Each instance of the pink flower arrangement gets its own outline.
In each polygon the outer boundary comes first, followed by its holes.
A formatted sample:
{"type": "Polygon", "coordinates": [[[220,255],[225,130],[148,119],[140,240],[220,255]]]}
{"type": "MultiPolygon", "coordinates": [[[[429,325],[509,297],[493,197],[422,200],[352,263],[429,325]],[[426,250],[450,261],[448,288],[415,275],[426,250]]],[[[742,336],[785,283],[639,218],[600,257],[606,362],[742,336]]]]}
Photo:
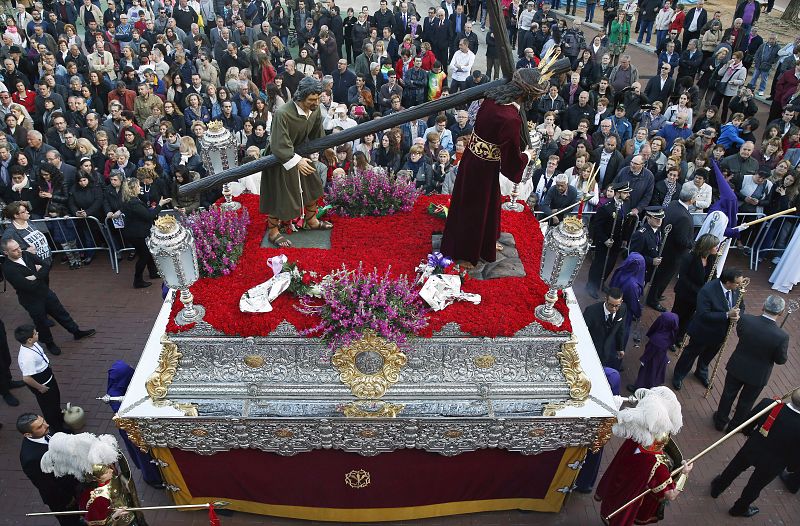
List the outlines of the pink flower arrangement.
{"type": "Polygon", "coordinates": [[[249,211],[245,206],[238,210],[227,211],[215,206],[207,210],[192,214],[186,219],[187,225],[191,230],[194,237],[199,269],[201,277],[215,277],[229,274],[234,270],[243,251],[243,247],[247,234],[247,227],[250,222],[249,211]]]}
{"type": "Polygon", "coordinates": [[[400,175],[390,175],[384,169],[376,167],[368,170],[360,171],[342,176],[333,178],[325,200],[337,214],[348,217],[381,216],[410,211],[421,194],[420,190],[416,189],[414,181],[400,175]]]}
{"type": "Polygon", "coordinates": [[[423,305],[413,284],[407,277],[393,278],[389,269],[381,276],[376,269],[367,274],[360,264],[356,270],[349,270],[344,266],[322,279],[320,286],[322,297],[322,305],[307,297],[302,300],[299,309],[302,313],[318,315],[322,320],[319,324],[303,332],[304,335],[317,335],[334,350],[358,340],[365,329],[372,329],[379,335],[396,344],[402,349],[407,350],[407,337],[423,329],[427,324],[426,318],[428,311],[423,305]]]}

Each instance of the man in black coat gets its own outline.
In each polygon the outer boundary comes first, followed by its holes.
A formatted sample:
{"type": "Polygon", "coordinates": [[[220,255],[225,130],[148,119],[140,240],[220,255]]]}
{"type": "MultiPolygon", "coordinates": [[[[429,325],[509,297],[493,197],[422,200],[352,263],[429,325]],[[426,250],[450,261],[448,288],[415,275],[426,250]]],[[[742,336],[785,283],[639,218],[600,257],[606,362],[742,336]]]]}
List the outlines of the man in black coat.
{"type": "Polygon", "coordinates": [[[647,305],[660,312],[665,312],[666,308],[659,303],[663,298],[663,294],[672,279],[676,274],[684,257],[688,254],[694,244],[693,220],[688,207],[694,203],[697,193],[697,188],[691,185],[686,187],[682,187],[677,201],[673,201],[666,207],[663,225],[672,225],[672,229],[666,241],[664,252],[669,255],[657,268],[653,277],[653,281],[646,300],[647,305]]]}
{"type": "MultiPolygon", "coordinates": [[[[617,146],[619,141],[617,135],[611,135],[601,140],[601,146],[595,149],[593,152],[592,160],[597,163],[599,168],[598,179],[598,188],[604,189],[613,181],[615,176],[621,169],[624,163],[624,159],[621,154],[617,149],[617,146]]],[[[594,143],[594,134],[592,138],[594,143]]]]}
{"type": "Polygon", "coordinates": [[[646,265],[645,280],[646,284],[650,279],[656,267],[660,265],[662,259],[659,255],[659,250],[663,237],[663,233],[661,227],[665,213],[663,207],[659,206],[650,206],[645,208],[646,222],[633,233],[629,247],[630,252],[636,252],[642,255],[646,265]]]}
{"type": "MultiPolygon", "coordinates": [[[[40,465],[43,455],[48,451],[49,433],[49,426],[42,416],[31,413],[24,413],[18,417],[16,425],[18,431],[24,435],[20,452],[20,462],[23,471],[37,489],[44,503],[53,511],[72,511],[77,510],[76,496],[80,493],[80,483],[72,476],[56,477],[52,474],[43,472],[40,465]]],[[[61,526],[78,526],[84,524],[79,515],[56,516],[61,526]]]]}
{"type": "Polygon", "coordinates": [[[3,239],[1,243],[3,252],[6,258],[2,266],[3,274],[16,291],[20,305],[29,313],[43,342],[51,354],[57,355],[61,353],[60,349],[55,343],[47,319],[48,315],[60,324],[78,340],[96,334],[94,329],[82,330],[65,309],[56,295],[49,287],[49,277],[50,265],[34,254],[22,250],[15,239],[3,239]]]}
{"type": "Polygon", "coordinates": [[[704,4],[703,0],[698,0],[696,6],[688,10],[684,19],[683,26],[683,47],[685,48],[690,40],[700,38],[702,29],[708,21],[708,12],[704,8],[704,4]]]}
{"type": "Polygon", "coordinates": [[[661,63],[660,74],[649,79],[645,88],[644,94],[651,103],[657,100],[661,102],[666,108],[670,96],[674,90],[675,82],[670,73],[672,68],[670,64],[666,63],[661,63]]]}
{"type": "Polygon", "coordinates": [[[607,290],[605,300],[591,305],[585,309],[583,314],[601,363],[605,366],[619,370],[624,352],[624,320],[626,316],[626,307],[623,303],[622,292],[619,288],[613,287],[607,290]]]}
{"type": "MultiPolygon", "coordinates": [[[[751,466],[755,468],[739,498],[728,512],[733,516],[751,517],[759,512],[758,508],[751,504],[758,498],[760,491],[786,468],[791,472],[800,471],[800,448],[797,447],[800,434],[800,390],[795,390],[791,396],[791,401],[786,404],[780,404],[745,429],[748,439],[721,474],[713,479],[711,485],[711,497],[716,498],[743,472],[751,466]]],[[[764,398],[754,409],[754,414],[767,407],[774,400],[764,398]]]]}
{"type": "Polygon", "coordinates": [[[604,282],[615,266],[624,241],[623,234],[629,218],[626,213],[626,203],[630,195],[630,187],[625,183],[615,183],[613,187],[615,194],[613,199],[597,209],[595,216],[592,221],[592,237],[595,247],[591,265],[589,270],[586,288],[588,294],[596,299],[599,291],[604,282]]]}
{"type": "Polygon", "coordinates": [[[763,304],[761,316],[744,314],[737,324],[738,344],[726,366],[727,371],[724,388],[720,398],[719,406],[713,417],[716,429],[722,431],[727,423],[729,431],[737,427],[746,420],[761,392],[769,380],[774,364],[785,364],[787,359],[789,335],[776,324],[776,319],[784,312],[785,302],[780,296],[770,295],[763,304]],[[733,418],[729,419],[730,410],[737,394],[739,398],[733,418]]]}
{"type": "Polygon", "coordinates": [[[740,312],[744,310],[744,302],[737,304],[741,293],[739,289],[744,279],[741,271],[733,268],[723,270],[719,279],[711,280],[702,287],[698,294],[696,311],[689,324],[687,330],[690,340],[675,365],[672,382],[675,389],[680,391],[683,380],[697,359],[697,365],[694,374],[705,387],[709,387],[708,367],[715,356],[720,351],[730,323],[735,323],[740,317],[740,312]]]}

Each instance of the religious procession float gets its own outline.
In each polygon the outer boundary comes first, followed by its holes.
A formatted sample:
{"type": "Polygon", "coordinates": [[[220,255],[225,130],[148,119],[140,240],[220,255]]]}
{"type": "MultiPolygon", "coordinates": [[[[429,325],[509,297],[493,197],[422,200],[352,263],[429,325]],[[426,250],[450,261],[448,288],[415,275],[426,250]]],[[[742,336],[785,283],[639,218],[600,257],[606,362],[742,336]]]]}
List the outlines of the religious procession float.
{"type": "Polygon", "coordinates": [[[137,446],[152,453],[177,505],[226,500],[232,510],[286,517],[347,522],[398,520],[505,509],[559,511],[588,450],[601,447],[609,438],[616,407],[580,310],[569,288],[585,255],[588,243],[582,221],[570,218],[543,234],[531,211],[502,210],[502,252],[497,261],[466,272],[435,250],[447,210],[447,196],[423,196],[404,178],[373,169],[357,179],[345,176],[334,181],[326,199],[332,231],[299,231],[291,236],[293,248],[275,249],[263,239],[267,221],[258,210],[258,196],[246,194],[213,209],[180,221],[168,216],[158,220],[149,242],[165,283],[175,291],[167,295],[115,420],[137,446]]]}

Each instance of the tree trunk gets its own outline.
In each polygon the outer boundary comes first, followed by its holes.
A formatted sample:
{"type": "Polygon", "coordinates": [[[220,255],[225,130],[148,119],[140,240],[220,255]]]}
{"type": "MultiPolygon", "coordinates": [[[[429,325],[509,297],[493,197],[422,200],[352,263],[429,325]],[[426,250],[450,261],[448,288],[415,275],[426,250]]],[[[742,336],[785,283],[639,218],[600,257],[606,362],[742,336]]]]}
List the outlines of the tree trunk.
{"type": "Polygon", "coordinates": [[[800,0],[790,0],[789,4],[781,17],[781,20],[790,21],[796,21],[800,16],[800,0]]]}

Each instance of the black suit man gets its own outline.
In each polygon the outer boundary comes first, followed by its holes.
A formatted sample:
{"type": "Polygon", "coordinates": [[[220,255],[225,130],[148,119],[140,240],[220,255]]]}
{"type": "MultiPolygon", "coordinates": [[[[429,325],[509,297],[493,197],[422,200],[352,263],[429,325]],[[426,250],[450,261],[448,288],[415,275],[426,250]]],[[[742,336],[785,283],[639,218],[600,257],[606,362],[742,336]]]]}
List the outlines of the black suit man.
{"type": "MultiPolygon", "coordinates": [[[[48,450],[49,434],[49,426],[42,416],[31,413],[26,413],[19,416],[16,424],[18,431],[24,435],[20,452],[20,462],[23,471],[37,489],[44,503],[53,511],[69,511],[78,509],[75,496],[79,494],[80,484],[76,479],[70,476],[56,477],[52,474],[42,472],[40,464],[43,456],[48,450]]],[[[61,526],[77,526],[84,524],[78,516],[56,516],[61,526]]]]}
{"type": "Polygon", "coordinates": [[[615,192],[615,198],[598,208],[592,222],[592,238],[594,242],[595,248],[588,275],[587,293],[595,299],[604,282],[615,266],[624,241],[623,234],[626,230],[626,223],[633,217],[626,214],[626,202],[629,198],[631,190],[627,183],[615,183],[612,187],[615,192]]]}
{"type": "Polygon", "coordinates": [[[728,329],[729,323],[739,321],[740,311],[744,311],[744,301],[737,305],[741,293],[739,289],[744,279],[741,271],[733,268],[723,270],[719,279],[711,280],[702,287],[698,294],[696,311],[689,324],[687,333],[690,337],[689,343],[684,349],[674,368],[673,377],[673,387],[680,391],[683,380],[697,359],[697,367],[694,374],[705,387],[709,387],[708,366],[720,350],[728,329]]]}
{"type": "Polygon", "coordinates": [[[664,253],[670,255],[660,263],[655,271],[652,284],[645,304],[661,312],[667,311],[660,303],[663,294],[670,282],[677,272],[682,262],[693,246],[694,240],[693,220],[688,208],[695,200],[697,193],[696,187],[687,187],[681,189],[679,200],[671,202],[666,208],[663,223],[664,228],[668,225],[672,225],[672,229],[664,247],[664,253]]]}
{"type": "Polygon", "coordinates": [[[590,305],[585,309],[583,314],[601,363],[605,366],[619,370],[624,352],[624,320],[626,316],[626,307],[623,303],[622,291],[615,286],[607,290],[605,301],[590,305]]]}
{"type": "Polygon", "coordinates": [[[700,39],[701,30],[708,21],[707,17],[708,13],[704,8],[703,0],[699,0],[696,7],[689,9],[683,23],[683,48],[685,49],[691,39],[700,39]]]}
{"type": "Polygon", "coordinates": [[[594,143],[595,136],[593,134],[593,144],[602,144],[592,152],[592,160],[596,162],[599,168],[598,179],[598,188],[604,189],[613,182],[616,175],[621,170],[624,165],[624,158],[616,148],[619,143],[619,138],[615,135],[611,135],[605,138],[601,138],[599,143],[594,143]]]}
{"type": "Polygon", "coordinates": [[[768,383],[774,364],[785,364],[787,359],[789,335],[776,324],[776,318],[781,315],[785,307],[785,301],[778,296],[770,295],[764,303],[761,316],[744,314],[737,324],[738,344],[726,366],[727,371],[724,388],[720,398],[719,406],[713,417],[716,429],[722,431],[727,423],[729,431],[745,421],[762,390],[768,383]],[[729,420],[729,415],[733,402],[738,394],[739,398],[733,418],[729,420]]]}
{"type": "Polygon", "coordinates": [[[670,96],[674,90],[675,82],[670,75],[672,67],[669,63],[661,63],[660,74],[649,79],[645,88],[644,93],[650,103],[654,102],[658,100],[666,107],[670,96]]]}
{"type": "MultiPolygon", "coordinates": [[[[793,392],[789,404],[780,404],[759,419],[751,426],[745,429],[748,439],[721,474],[712,480],[711,489],[711,497],[716,498],[743,472],[751,466],[755,468],[740,496],[728,513],[734,516],[751,517],[759,512],[758,508],[751,504],[758,498],[760,491],[782,472],[785,467],[791,472],[800,471],[800,448],[797,447],[800,434],[800,389],[793,392]]],[[[764,398],[754,409],[754,414],[767,407],[774,400],[764,398]]]]}
{"type": "Polygon", "coordinates": [[[81,330],[77,324],[63,306],[57,296],[49,287],[49,277],[50,265],[37,256],[26,251],[22,251],[18,243],[12,239],[2,239],[2,249],[6,257],[2,267],[3,273],[8,281],[16,290],[19,303],[30,315],[40,336],[40,340],[44,343],[51,354],[57,355],[61,353],[60,349],[55,343],[47,321],[48,315],[60,324],[78,340],[95,334],[95,329],[81,330]]]}

